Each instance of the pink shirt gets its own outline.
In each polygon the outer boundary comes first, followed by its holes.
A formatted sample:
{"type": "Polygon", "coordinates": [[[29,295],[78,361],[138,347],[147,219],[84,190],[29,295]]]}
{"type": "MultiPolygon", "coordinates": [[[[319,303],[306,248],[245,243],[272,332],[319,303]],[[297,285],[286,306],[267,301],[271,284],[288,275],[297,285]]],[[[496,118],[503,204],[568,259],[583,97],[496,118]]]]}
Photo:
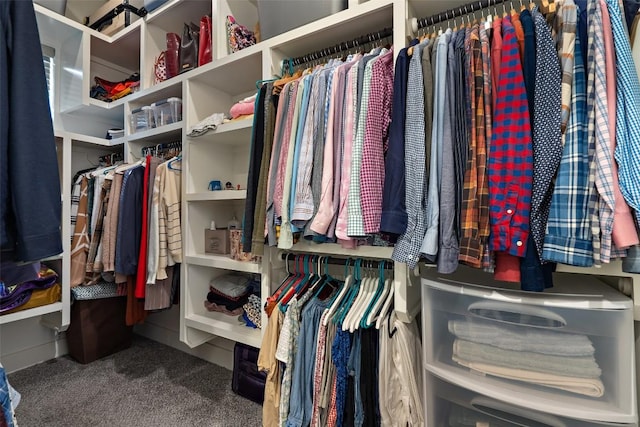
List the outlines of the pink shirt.
{"type": "MultiPolygon", "coordinates": [[[[616,123],[616,73],[615,68],[616,64],[615,53],[610,17],[608,11],[606,1],[600,0],[600,6],[602,13],[603,28],[605,47],[607,74],[607,97],[609,113],[609,127],[611,150],[611,156],[614,158],[616,143],[615,135],[616,123]]],[[[629,207],[624,199],[619,187],[618,170],[616,162],[612,161],[612,182],[615,199],[614,217],[612,238],[617,249],[624,249],[639,243],[638,235],[634,224],[634,220],[629,207]]]]}
{"type": "Polygon", "coordinates": [[[391,120],[391,106],[393,94],[393,49],[382,56],[373,64],[369,99],[368,104],[360,177],[360,193],[365,234],[379,233],[382,208],[382,202],[385,174],[384,150],[388,142],[388,130],[391,120]]]}
{"type": "Polygon", "coordinates": [[[291,86],[292,94],[290,99],[294,102],[290,103],[290,107],[287,112],[285,127],[277,169],[276,182],[274,196],[275,217],[277,218],[282,216],[283,193],[286,169],[289,152],[289,148],[291,137],[294,114],[295,108],[293,107],[297,95],[297,91],[299,80],[297,80],[286,84],[291,86]]]}
{"type": "Polygon", "coordinates": [[[355,137],[355,114],[356,110],[355,105],[357,101],[357,66],[353,66],[349,72],[345,92],[344,137],[344,146],[340,192],[340,200],[339,211],[335,234],[338,239],[347,242],[352,239],[347,235],[348,213],[347,205],[350,182],[351,161],[352,155],[353,141],[355,137]]]}

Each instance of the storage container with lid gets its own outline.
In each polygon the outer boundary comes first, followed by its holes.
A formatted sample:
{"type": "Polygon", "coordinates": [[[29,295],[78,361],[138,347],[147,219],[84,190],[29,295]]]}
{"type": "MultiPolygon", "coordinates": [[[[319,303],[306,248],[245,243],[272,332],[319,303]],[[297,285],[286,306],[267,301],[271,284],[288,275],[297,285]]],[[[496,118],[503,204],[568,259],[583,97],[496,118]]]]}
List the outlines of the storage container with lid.
{"type": "Polygon", "coordinates": [[[451,383],[505,402],[538,411],[593,421],[627,423],[637,423],[634,342],[632,300],[593,276],[568,274],[556,275],[554,287],[542,294],[505,288],[506,285],[474,271],[467,275],[462,272],[455,280],[429,273],[422,280],[424,366],[427,370],[451,383]]]}
{"type": "Polygon", "coordinates": [[[151,105],[152,106],[155,119],[156,127],[158,127],[178,122],[182,120],[182,102],[180,98],[172,97],[167,99],[156,102],[151,105]]]}
{"type": "Polygon", "coordinates": [[[138,132],[146,131],[155,127],[155,122],[154,118],[153,109],[149,106],[142,106],[144,107],[137,108],[131,111],[131,113],[129,117],[130,131],[132,134],[138,132]]]}

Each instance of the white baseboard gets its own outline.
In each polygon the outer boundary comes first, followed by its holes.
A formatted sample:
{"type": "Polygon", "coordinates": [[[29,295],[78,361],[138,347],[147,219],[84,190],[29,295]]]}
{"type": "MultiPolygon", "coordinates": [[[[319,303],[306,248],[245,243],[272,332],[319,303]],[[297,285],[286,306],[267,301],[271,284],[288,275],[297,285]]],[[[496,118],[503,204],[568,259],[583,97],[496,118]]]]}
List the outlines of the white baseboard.
{"type": "Polygon", "coordinates": [[[233,354],[234,342],[223,338],[218,338],[194,348],[190,348],[185,344],[179,340],[179,334],[177,330],[170,329],[165,326],[154,323],[151,319],[147,319],[144,324],[138,325],[134,328],[134,332],[145,337],[169,346],[202,359],[230,370],[233,370],[233,354]]]}
{"type": "Polygon", "coordinates": [[[7,373],[12,373],[49,360],[68,354],[68,350],[66,338],[62,333],[57,340],[43,343],[32,347],[26,348],[11,354],[2,354],[2,364],[7,373]]]}

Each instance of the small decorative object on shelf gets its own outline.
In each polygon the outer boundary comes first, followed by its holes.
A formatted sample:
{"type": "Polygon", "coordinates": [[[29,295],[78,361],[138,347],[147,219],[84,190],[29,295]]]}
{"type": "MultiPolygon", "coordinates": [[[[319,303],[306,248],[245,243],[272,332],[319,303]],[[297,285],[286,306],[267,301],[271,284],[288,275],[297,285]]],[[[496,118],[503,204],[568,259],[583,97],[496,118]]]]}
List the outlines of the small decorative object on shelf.
{"type": "Polygon", "coordinates": [[[220,254],[224,255],[229,254],[230,250],[229,246],[230,238],[228,229],[216,229],[215,223],[216,222],[212,221],[209,229],[205,229],[205,242],[204,247],[205,253],[220,254]]]}
{"type": "Polygon", "coordinates": [[[220,180],[213,180],[209,182],[208,189],[210,191],[218,191],[222,190],[222,185],[220,180]]]}

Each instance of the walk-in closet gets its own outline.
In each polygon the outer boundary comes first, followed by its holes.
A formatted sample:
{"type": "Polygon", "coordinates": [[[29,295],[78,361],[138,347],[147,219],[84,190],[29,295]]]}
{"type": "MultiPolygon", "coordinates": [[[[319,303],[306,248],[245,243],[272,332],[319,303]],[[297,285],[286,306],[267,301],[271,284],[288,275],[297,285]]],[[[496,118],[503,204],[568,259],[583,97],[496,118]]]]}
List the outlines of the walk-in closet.
{"type": "Polygon", "coordinates": [[[0,0],[0,426],[80,426],[369,427],[638,426],[640,279],[640,0],[613,0],[0,0]]]}

